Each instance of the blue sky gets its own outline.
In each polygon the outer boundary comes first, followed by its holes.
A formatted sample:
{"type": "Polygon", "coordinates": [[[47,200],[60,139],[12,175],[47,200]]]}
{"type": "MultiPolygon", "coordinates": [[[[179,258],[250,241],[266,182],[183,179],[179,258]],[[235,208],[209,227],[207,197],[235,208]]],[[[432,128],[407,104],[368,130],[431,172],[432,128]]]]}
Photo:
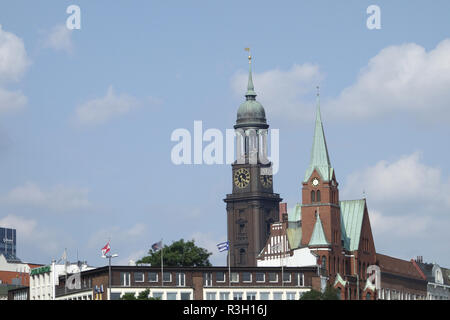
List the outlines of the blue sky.
{"type": "Polygon", "coordinates": [[[450,3],[446,1],[345,1],[245,1],[79,1],[3,1],[0,6],[0,224],[17,227],[18,255],[24,261],[47,263],[61,255],[67,247],[69,260],[84,259],[96,267],[106,263],[100,256],[100,250],[110,236],[112,249],[120,255],[116,262],[124,264],[145,254],[152,243],[162,239],[168,244],[181,238],[194,240],[214,253],[213,263],[226,264],[225,254],[216,252],[215,244],[226,239],[225,195],[231,192],[231,169],[229,165],[174,165],[169,157],[174,144],[169,138],[176,128],[185,128],[192,132],[195,119],[203,121],[204,130],[214,127],[223,131],[234,126],[237,108],[244,98],[247,61],[246,46],[252,50],[255,92],[265,108],[270,127],[280,129],[280,170],[274,178],[274,188],[291,207],[300,201],[301,182],[308,164],[313,132],[315,105],[315,87],[320,84],[322,116],[331,160],[340,184],[340,199],[359,199],[365,189],[377,252],[409,260],[417,255],[450,267],[450,174],[449,170],[450,78],[450,3]],[[77,4],[81,10],[81,29],[70,31],[65,27],[68,5],[77,4]],[[377,4],[381,10],[381,30],[369,30],[366,26],[367,6],[377,4]]]}

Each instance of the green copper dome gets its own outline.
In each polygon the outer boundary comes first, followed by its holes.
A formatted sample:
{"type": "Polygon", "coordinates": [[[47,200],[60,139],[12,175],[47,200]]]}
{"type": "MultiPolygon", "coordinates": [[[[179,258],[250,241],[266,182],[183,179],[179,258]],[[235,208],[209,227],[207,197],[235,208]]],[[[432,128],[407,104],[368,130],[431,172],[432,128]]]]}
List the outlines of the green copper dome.
{"type": "Polygon", "coordinates": [[[246,101],[241,104],[238,110],[237,115],[237,119],[236,123],[235,128],[246,127],[258,127],[267,128],[268,126],[266,120],[265,110],[261,104],[255,99],[256,95],[254,91],[253,81],[252,80],[251,63],[249,63],[249,75],[247,91],[246,95],[246,101]]]}

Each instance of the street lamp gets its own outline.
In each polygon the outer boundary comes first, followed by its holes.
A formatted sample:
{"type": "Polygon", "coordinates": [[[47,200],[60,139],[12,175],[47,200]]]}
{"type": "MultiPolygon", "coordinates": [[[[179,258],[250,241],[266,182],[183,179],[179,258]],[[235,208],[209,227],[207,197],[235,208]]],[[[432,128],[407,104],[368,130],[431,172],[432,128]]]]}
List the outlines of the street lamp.
{"type": "Polygon", "coordinates": [[[106,258],[109,260],[109,267],[108,284],[108,300],[111,300],[111,266],[111,259],[119,256],[117,255],[119,254],[108,254],[110,255],[105,255],[101,257],[106,258]]]}

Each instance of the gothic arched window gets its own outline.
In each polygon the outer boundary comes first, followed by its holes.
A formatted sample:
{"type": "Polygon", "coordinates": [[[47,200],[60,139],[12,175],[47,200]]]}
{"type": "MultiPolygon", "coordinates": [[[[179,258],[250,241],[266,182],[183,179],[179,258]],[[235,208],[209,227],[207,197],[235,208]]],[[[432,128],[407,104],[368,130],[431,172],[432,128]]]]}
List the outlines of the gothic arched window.
{"type": "Polygon", "coordinates": [[[326,269],[326,257],[324,256],[322,256],[322,268],[326,269]]]}
{"type": "Polygon", "coordinates": [[[321,201],[321,197],[320,190],[317,190],[317,202],[320,202],[321,201]]]}
{"type": "Polygon", "coordinates": [[[311,191],[311,202],[315,202],[315,191],[313,191],[315,190],[311,191]]]}
{"type": "Polygon", "coordinates": [[[239,251],[239,262],[240,264],[244,264],[246,263],[245,260],[245,249],[242,249],[242,247],[239,251]]]}

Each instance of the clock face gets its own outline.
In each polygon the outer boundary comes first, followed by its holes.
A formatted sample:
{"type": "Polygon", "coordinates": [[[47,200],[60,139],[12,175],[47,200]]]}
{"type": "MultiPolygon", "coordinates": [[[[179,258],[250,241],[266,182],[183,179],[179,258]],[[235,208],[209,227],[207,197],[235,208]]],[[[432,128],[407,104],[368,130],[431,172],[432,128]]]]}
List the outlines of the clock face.
{"type": "Polygon", "coordinates": [[[241,168],[234,172],[234,182],[236,186],[240,188],[244,188],[249,184],[250,180],[250,173],[247,169],[243,168],[241,168]]]}
{"type": "Polygon", "coordinates": [[[313,187],[314,186],[317,186],[319,184],[319,180],[316,178],[314,178],[312,182],[313,187]]]}
{"type": "Polygon", "coordinates": [[[262,187],[269,188],[272,184],[272,176],[270,175],[261,175],[260,178],[261,184],[264,186],[262,187]]]}

